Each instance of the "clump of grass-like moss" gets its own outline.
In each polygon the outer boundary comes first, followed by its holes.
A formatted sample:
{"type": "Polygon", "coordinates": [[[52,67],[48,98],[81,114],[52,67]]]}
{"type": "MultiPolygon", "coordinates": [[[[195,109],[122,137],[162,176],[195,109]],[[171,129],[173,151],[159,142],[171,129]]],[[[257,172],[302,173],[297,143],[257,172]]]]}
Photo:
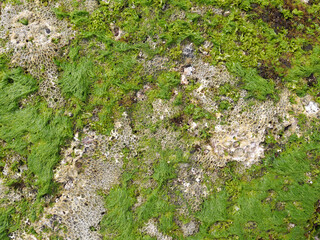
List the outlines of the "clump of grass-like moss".
{"type": "Polygon", "coordinates": [[[150,144],[159,152],[161,156],[158,163],[154,164],[154,172],[152,177],[157,183],[157,187],[145,189],[144,191],[139,193],[138,187],[130,183],[133,179],[141,178],[140,181],[148,181],[148,177],[137,169],[134,169],[133,173],[124,173],[122,185],[114,187],[106,197],[106,207],[110,214],[105,215],[101,223],[102,232],[107,238],[118,239],[135,239],[143,237],[141,230],[150,219],[156,218],[160,218],[160,226],[164,231],[169,232],[174,229],[176,225],[173,218],[176,206],[170,202],[170,198],[168,195],[168,189],[167,185],[168,181],[176,177],[174,165],[182,161],[184,161],[180,151],[175,152],[172,150],[162,150],[156,145],[150,144]],[[137,194],[141,194],[145,199],[142,205],[133,210],[132,209],[136,201],[137,194]]]}
{"type": "MultiPolygon", "coordinates": [[[[100,2],[99,7],[92,14],[76,8],[82,4],[75,0],[71,4],[74,11],[68,12],[62,3],[55,11],[57,18],[64,18],[72,23],[78,34],[68,57],[57,62],[63,72],[59,80],[62,91],[67,99],[66,109],[50,110],[39,96],[38,103],[30,103],[20,107],[20,101],[38,90],[38,82],[18,68],[9,69],[6,63],[8,59],[0,57],[0,138],[6,142],[6,148],[12,149],[26,157],[30,171],[36,176],[39,198],[54,191],[55,185],[52,180],[53,169],[60,159],[59,149],[72,134],[73,122],[78,129],[89,123],[93,129],[106,134],[113,130],[113,122],[124,111],[130,112],[135,104],[135,93],[148,83],[152,85],[149,96],[149,103],[155,98],[171,99],[173,89],[181,90],[179,85],[179,74],[171,70],[185,62],[181,49],[185,43],[194,42],[196,56],[200,55],[199,48],[205,40],[209,42],[205,60],[213,64],[225,64],[240,78],[236,85],[248,91],[248,96],[262,101],[270,97],[276,100],[282,79],[293,92],[301,96],[309,94],[319,98],[319,47],[312,46],[319,44],[319,2],[313,1],[308,5],[297,2],[278,0],[258,0],[233,1],[201,0],[193,1],[187,0],[153,1],[141,0],[100,2]],[[156,55],[169,57],[168,71],[157,72],[151,77],[143,75],[143,66],[138,59],[146,54],[146,61],[156,55]],[[194,12],[194,7],[206,9],[203,13],[194,12]],[[156,44],[155,50],[147,44],[147,39],[156,44]],[[120,28],[126,33],[115,40],[120,28]],[[65,117],[65,111],[73,112],[73,117],[65,117]],[[217,14],[213,8],[222,8],[221,14],[217,14]],[[91,120],[95,109],[98,120],[91,120]],[[95,47],[97,42],[104,47],[95,47]]],[[[232,180],[228,179],[220,192],[214,193],[204,202],[202,210],[194,215],[201,223],[200,232],[190,239],[221,238],[268,238],[303,237],[304,227],[311,218],[314,203],[318,198],[318,170],[316,162],[319,156],[318,128],[314,128],[314,133],[309,133],[309,144],[305,139],[292,137],[291,142],[280,156],[265,158],[267,172],[249,182],[238,176],[232,180]],[[312,173],[312,184],[305,179],[308,172],[312,173]],[[288,223],[292,223],[293,228],[288,229],[288,223]]],[[[136,239],[142,237],[138,229],[151,218],[158,218],[160,231],[177,238],[183,238],[175,223],[175,206],[170,203],[168,195],[168,182],[175,177],[175,163],[167,163],[168,154],[179,158],[173,151],[157,150],[163,154],[158,162],[154,164],[152,179],[159,186],[139,192],[146,200],[141,206],[133,210],[137,195],[136,187],[130,180],[139,178],[139,169],[131,175],[124,174],[122,184],[114,188],[106,198],[106,206],[109,211],[102,221],[102,233],[113,239],[136,239]]],[[[212,118],[211,114],[195,103],[190,103],[190,95],[180,91],[176,98],[175,104],[183,107],[183,114],[191,116],[195,120],[212,118]]],[[[7,233],[13,231],[10,227],[13,211],[0,209],[0,238],[6,238],[7,233]]],[[[230,87],[222,86],[217,94],[230,96],[230,87]]],[[[227,101],[220,101],[219,110],[228,110],[230,106],[227,101]]],[[[299,115],[299,125],[304,125],[305,117],[299,115]]],[[[6,184],[12,186],[19,184],[17,179],[6,184]]],[[[204,130],[201,135],[208,139],[209,134],[204,130]]],[[[185,86],[187,92],[194,86],[185,86]]],[[[182,117],[178,122],[184,122],[182,117]]]]}
{"type": "Polygon", "coordinates": [[[40,102],[32,104],[28,104],[22,109],[19,104],[21,100],[37,90],[38,84],[36,80],[29,75],[25,74],[21,68],[9,69],[4,62],[2,62],[0,71],[0,91],[1,95],[0,106],[0,138],[6,142],[6,148],[15,150],[18,153],[28,158],[28,166],[32,173],[36,175],[38,188],[38,197],[48,194],[53,191],[54,185],[52,181],[53,174],[52,169],[58,162],[60,158],[60,147],[64,144],[66,139],[72,136],[72,128],[71,123],[62,111],[55,112],[47,107],[44,102],[40,102]]]}
{"type": "MultiPolygon", "coordinates": [[[[310,140],[308,143],[304,137],[299,138],[295,136],[291,136],[291,140],[278,158],[271,155],[265,160],[268,163],[266,171],[262,176],[256,177],[250,181],[246,181],[240,176],[234,177],[227,181],[221,191],[214,193],[204,202],[202,210],[196,216],[202,222],[200,232],[190,239],[202,239],[206,237],[221,238],[236,237],[240,239],[273,237],[274,238],[304,238],[306,232],[304,228],[306,226],[314,211],[314,205],[320,196],[318,191],[320,180],[315,161],[320,155],[318,128],[314,128],[315,133],[309,133],[310,140]],[[307,174],[313,172],[312,179],[308,179],[307,174]],[[228,223],[224,228],[220,227],[221,223],[228,223]]],[[[251,174],[255,173],[250,170],[246,174],[251,174]]]]}

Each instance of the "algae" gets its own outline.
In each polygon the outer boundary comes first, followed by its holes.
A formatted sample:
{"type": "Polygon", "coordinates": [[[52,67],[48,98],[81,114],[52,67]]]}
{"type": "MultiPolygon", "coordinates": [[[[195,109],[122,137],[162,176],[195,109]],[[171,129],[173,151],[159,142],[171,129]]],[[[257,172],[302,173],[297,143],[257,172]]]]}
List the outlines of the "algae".
{"type": "MultiPolygon", "coordinates": [[[[298,134],[289,134],[286,128],[278,132],[268,128],[263,145],[267,152],[259,163],[245,170],[239,165],[230,163],[226,166],[209,169],[197,159],[208,151],[215,125],[227,125],[227,119],[237,101],[279,101],[279,95],[288,88],[292,105],[298,99],[309,95],[320,105],[319,24],[319,1],[311,1],[307,4],[300,1],[272,0],[221,1],[213,0],[152,1],[146,0],[112,1],[96,1],[97,5],[93,10],[86,8],[85,1],[67,2],[58,0],[36,3],[52,7],[52,11],[58,19],[69,22],[77,34],[54,60],[60,72],[57,82],[67,103],[57,109],[49,108],[45,99],[38,94],[43,79],[36,79],[10,61],[10,54],[0,57],[0,125],[1,153],[0,169],[4,169],[9,162],[6,158],[11,150],[26,159],[12,164],[9,169],[18,174],[20,165],[26,164],[29,169],[18,178],[4,177],[6,187],[16,192],[29,186],[36,190],[36,200],[21,200],[13,203],[5,199],[0,207],[0,239],[8,239],[21,226],[27,232],[36,236],[40,239],[48,234],[54,239],[59,239],[49,227],[42,233],[38,233],[32,228],[21,223],[27,219],[37,222],[41,213],[64,189],[53,180],[55,168],[61,159],[61,148],[65,147],[76,132],[81,132],[85,126],[104,135],[111,135],[123,114],[128,115],[133,132],[142,138],[135,157],[129,157],[130,149],[125,145],[122,150],[124,165],[121,180],[108,192],[103,192],[106,210],[100,224],[101,229],[91,226],[90,231],[99,231],[103,239],[153,239],[151,235],[143,230],[148,221],[154,221],[163,234],[174,239],[301,239],[319,236],[319,167],[320,145],[318,120],[301,112],[290,111],[291,115],[297,120],[298,134]],[[192,92],[200,87],[199,79],[191,79],[185,87],[181,82],[183,69],[191,66],[198,59],[213,65],[225,65],[233,75],[235,84],[223,84],[216,88],[209,88],[217,105],[217,111],[207,111],[202,104],[192,96],[192,92]],[[176,187],[176,181],[180,180],[179,170],[186,162],[191,169],[199,168],[206,172],[207,177],[199,182],[208,187],[208,193],[187,200],[186,193],[176,187]],[[160,120],[155,116],[157,110],[153,103],[159,99],[177,108],[176,112],[160,120]],[[192,222],[200,228],[189,235],[182,229],[184,225],[192,222]],[[189,143],[184,145],[175,141],[165,144],[166,138],[176,136],[189,143]],[[155,57],[164,59],[162,63],[147,66],[155,57]],[[192,53],[186,52],[185,46],[192,44],[192,53]],[[138,100],[138,93],[142,95],[143,101],[138,100]],[[163,137],[155,140],[150,136],[163,137]],[[219,179],[213,180],[216,173],[219,179]]],[[[22,19],[19,24],[28,25],[30,21],[22,19]]],[[[1,1],[3,5],[18,1],[1,1]]]]}

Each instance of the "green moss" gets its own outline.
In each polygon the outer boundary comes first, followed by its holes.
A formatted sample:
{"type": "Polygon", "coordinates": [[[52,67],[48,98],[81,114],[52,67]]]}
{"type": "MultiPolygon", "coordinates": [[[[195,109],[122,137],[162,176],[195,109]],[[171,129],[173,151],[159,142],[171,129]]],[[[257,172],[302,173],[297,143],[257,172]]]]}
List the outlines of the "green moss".
{"type": "Polygon", "coordinates": [[[5,72],[3,72],[1,76],[0,86],[1,96],[0,103],[2,115],[3,114],[7,113],[14,109],[18,109],[19,100],[25,97],[29,94],[36,91],[38,87],[36,80],[29,76],[24,74],[22,69],[18,68],[5,72]]]}
{"type": "Polygon", "coordinates": [[[303,130],[306,130],[307,126],[307,118],[304,114],[300,114],[297,116],[298,122],[299,127],[303,130]]]}
{"type": "Polygon", "coordinates": [[[109,210],[107,215],[104,216],[101,223],[101,230],[106,239],[135,239],[140,238],[139,227],[142,227],[142,223],[146,222],[148,219],[160,216],[174,210],[174,206],[168,203],[167,199],[162,199],[164,192],[157,189],[150,194],[147,199],[136,211],[132,211],[133,204],[136,202],[136,197],[134,193],[134,186],[127,187],[125,183],[122,187],[114,187],[106,198],[106,208],[109,210]]]}
{"type": "Polygon", "coordinates": [[[171,92],[174,87],[178,86],[178,85],[180,82],[179,74],[175,72],[165,72],[158,76],[157,80],[157,85],[158,85],[160,89],[159,90],[158,97],[164,99],[170,99],[172,92],[171,92]]]}
{"type": "Polygon", "coordinates": [[[155,167],[155,171],[152,177],[153,177],[153,179],[157,181],[159,185],[158,186],[159,188],[169,180],[175,178],[176,176],[174,169],[172,165],[173,164],[168,163],[168,160],[166,159],[162,159],[155,167]]]}
{"type": "Polygon", "coordinates": [[[197,218],[202,222],[203,226],[203,228],[206,228],[210,226],[214,223],[218,221],[223,221],[227,220],[227,204],[228,196],[227,191],[223,190],[212,196],[205,201],[202,207],[202,210],[197,214],[197,218]]]}
{"type": "Polygon", "coordinates": [[[167,32],[161,35],[160,38],[166,40],[166,45],[169,46],[173,44],[179,44],[183,41],[187,39],[193,42],[197,45],[199,45],[204,42],[204,38],[202,37],[200,32],[198,32],[194,31],[191,24],[185,21],[178,19],[168,26],[167,32]]]}
{"type": "Polygon", "coordinates": [[[68,15],[70,16],[70,20],[75,26],[79,26],[84,25],[89,23],[89,18],[88,20],[89,14],[89,13],[85,11],[80,11],[76,10],[70,13],[72,14],[68,15]]]}
{"type": "MultiPolygon", "coordinates": [[[[168,182],[172,179],[176,177],[175,169],[175,165],[184,161],[183,152],[177,149],[173,150],[162,150],[159,144],[156,141],[152,140],[145,143],[153,149],[151,151],[160,155],[159,162],[154,163],[152,178],[157,182],[157,186],[145,189],[141,189],[137,184],[150,181],[150,177],[143,171],[149,171],[141,164],[141,160],[127,164],[132,167],[122,175],[122,184],[113,188],[106,197],[106,207],[110,214],[106,214],[101,222],[102,232],[106,239],[143,239],[144,237],[140,230],[150,219],[159,219],[160,226],[164,231],[176,235],[177,226],[174,220],[174,214],[176,207],[170,200],[168,193],[168,182]],[[143,201],[138,207],[133,208],[138,196],[142,197],[143,201]],[[132,169],[134,163],[136,167],[132,169]]],[[[147,152],[139,158],[148,158],[150,153],[147,152]]]]}
{"type": "Polygon", "coordinates": [[[212,119],[212,114],[211,114],[202,108],[198,106],[193,104],[190,104],[185,107],[184,112],[185,113],[191,116],[194,120],[198,120],[204,118],[208,119],[212,119]]]}
{"type": "Polygon", "coordinates": [[[174,101],[174,105],[177,106],[181,105],[183,102],[183,96],[181,92],[179,92],[176,97],[174,101]]]}
{"type": "Polygon", "coordinates": [[[220,102],[218,107],[220,111],[221,110],[226,110],[230,107],[230,103],[227,101],[225,100],[220,102]]]}
{"type": "Polygon", "coordinates": [[[66,117],[59,115],[54,115],[44,116],[40,114],[36,107],[29,107],[2,115],[0,131],[0,137],[6,141],[8,148],[12,148],[20,154],[28,156],[28,165],[31,171],[39,177],[39,188],[40,186],[39,196],[49,193],[53,175],[52,171],[54,166],[56,165],[60,158],[59,153],[59,147],[63,144],[65,139],[71,137],[71,125],[69,121],[66,117]]]}
{"type": "MultiPolygon", "coordinates": [[[[287,76],[283,79],[287,82],[287,86],[297,93],[298,96],[305,96],[307,93],[315,96],[319,93],[320,89],[320,79],[319,81],[320,73],[320,60],[319,62],[320,46],[315,46],[310,56],[305,56],[301,58],[296,60],[294,67],[290,69],[287,76]]],[[[319,97],[317,100],[320,101],[319,97]]]]}
{"type": "Polygon", "coordinates": [[[24,25],[28,25],[28,19],[24,19],[24,18],[19,21],[19,22],[23,24],[24,25]]]}
{"type": "Polygon", "coordinates": [[[71,124],[67,117],[63,116],[61,112],[54,113],[41,103],[20,108],[19,104],[20,100],[24,98],[29,94],[36,91],[38,87],[37,81],[30,76],[23,73],[22,69],[7,69],[5,63],[2,63],[0,77],[1,77],[0,86],[0,92],[2,97],[0,101],[0,138],[7,142],[7,148],[15,150],[20,154],[28,157],[28,165],[31,171],[38,177],[39,195],[40,196],[50,193],[51,189],[53,185],[52,180],[53,175],[52,171],[54,166],[59,160],[59,149],[66,139],[71,136],[71,124]]]}
{"type": "Polygon", "coordinates": [[[272,80],[267,80],[258,75],[256,69],[246,69],[242,67],[239,63],[234,63],[231,65],[229,65],[229,70],[239,76],[244,83],[243,88],[248,91],[249,95],[248,97],[252,97],[257,99],[260,100],[264,100],[269,96],[273,98],[276,98],[276,93],[274,84],[272,80]]]}
{"type": "Polygon", "coordinates": [[[11,224],[11,215],[14,211],[14,208],[11,208],[7,209],[0,209],[0,238],[4,240],[9,240],[8,234],[11,224]]]}
{"type": "MultiPolygon", "coordinates": [[[[80,130],[86,125],[103,134],[108,134],[113,128],[113,123],[125,111],[136,118],[132,123],[134,130],[144,130],[147,126],[154,135],[159,127],[171,127],[167,122],[147,123],[144,113],[137,117],[134,111],[141,102],[136,103],[136,93],[146,84],[152,87],[147,92],[146,112],[152,114],[152,102],[157,98],[172,99],[174,90],[178,91],[174,104],[184,110],[179,115],[183,124],[190,120],[213,120],[212,114],[204,110],[202,106],[191,101],[191,93],[197,86],[190,81],[189,86],[179,86],[180,74],[172,70],[183,66],[187,61],[182,53],[182,47],[188,43],[194,43],[194,54],[198,58],[200,47],[205,40],[212,44],[204,60],[213,64],[225,64],[238,78],[233,86],[225,84],[216,91],[220,111],[232,109],[232,101],[221,101],[221,95],[230,98],[235,102],[239,99],[239,89],[248,90],[248,97],[263,101],[269,99],[277,100],[277,95],[283,84],[299,96],[312,95],[319,103],[319,50],[319,2],[315,1],[309,5],[279,0],[235,0],[181,0],[155,1],[143,0],[119,1],[100,1],[97,9],[91,14],[83,10],[83,2],[74,1],[67,7],[62,4],[54,10],[57,17],[70,22],[78,33],[70,48],[69,55],[55,61],[62,72],[58,82],[67,101],[66,107],[57,110],[49,109],[41,97],[35,95],[35,100],[29,101],[25,97],[37,92],[38,82],[20,69],[7,67],[8,58],[0,56],[0,138],[6,142],[1,151],[1,158],[11,149],[25,157],[29,168],[30,184],[35,186],[38,191],[38,202],[28,208],[28,202],[20,202],[15,205],[18,210],[14,212],[0,210],[0,239],[19,226],[19,217],[28,215],[33,221],[43,207],[41,196],[54,192],[56,187],[52,179],[53,169],[60,159],[59,150],[72,135],[73,128],[80,130]],[[152,59],[156,55],[170,59],[163,67],[171,71],[156,71],[149,76],[143,69],[143,61],[152,59]],[[217,14],[212,8],[223,8],[224,14],[217,14]],[[149,41],[158,45],[155,49],[148,45],[149,41]],[[120,29],[126,33],[117,39],[120,29]],[[203,13],[196,12],[195,9],[204,9],[203,13]]],[[[315,200],[319,198],[317,190],[319,170],[317,166],[319,138],[310,133],[307,140],[292,135],[282,154],[274,152],[282,147],[270,133],[264,142],[274,156],[268,156],[258,168],[266,167],[262,174],[249,170],[245,177],[229,173],[233,177],[221,180],[221,191],[212,193],[205,201],[201,211],[188,217],[188,221],[195,216],[201,223],[200,232],[192,238],[197,239],[229,238],[234,239],[268,238],[281,239],[302,238],[308,221],[317,221],[317,216],[311,217],[315,200]],[[307,182],[306,172],[312,172],[312,184],[307,182]],[[288,223],[294,223],[295,227],[288,230],[288,223]]],[[[124,172],[122,184],[113,188],[105,199],[108,211],[101,224],[105,239],[151,239],[138,231],[151,217],[157,222],[160,230],[176,239],[183,239],[182,234],[176,224],[177,206],[173,203],[169,185],[176,176],[177,163],[187,161],[180,150],[164,150],[147,138],[145,146],[148,150],[141,150],[136,159],[126,159],[124,172]],[[152,187],[145,189],[139,188],[139,183],[152,182],[152,187]],[[144,201],[139,207],[135,207],[139,195],[144,201]],[[153,159],[152,164],[146,165],[146,158],[153,159]]],[[[212,127],[199,130],[199,138],[205,142],[210,140],[212,127]]],[[[308,119],[301,114],[297,119],[300,130],[305,131],[309,129],[308,119]]],[[[184,139],[189,138],[186,124],[177,129],[184,139]]],[[[21,179],[6,182],[10,188],[22,184],[21,179]]],[[[11,171],[17,171],[17,165],[11,165],[11,171]]],[[[123,154],[128,156],[128,149],[123,149],[123,154]]],[[[28,21],[22,18],[21,23],[27,25],[28,21]]],[[[5,164],[2,158],[0,168],[5,164]]]]}
{"type": "Polygon", "coordinates": [[[90,83],[92,82],[92,78],[94,70],[93,64],[91,60],[85,59],[81,59],[79,63],[66,63],[61,66],[64,71],[62,78],[59,79],[60,87],[61,85],[62,92],[68,96],[73,96],[83,101],[87,99],[90,83]]]}
{"type": "Polygon", "coordinates": [[[124,187],[119,189],[119,187],[113,189],[106,198],[106,208],[109,210],[107,215],[104,216],[101,223],[101,231],[108,236],[107,239],[135,239],[135,234],[133,233],[134,229],[134,221],[132,212],[130,211],[133,205],[136,201],[133,194],[132,190],[129,190],[124,187]]]}
{"type": "Polygon", "coordinates": [[[142,206],[137,209],[137,213],[138,221],[142,221],[144,222],[152,218],[156,218],[168,212],[174,211],[175,207],[175,206],[169,203],[168,198],[168,197],[165,192],[157,190],[154,190],[148,197],[146,201],[142,206]],[[161,197],[164,196],[166,197],[161,197]]]}
{"type": "Polygon", "coordinates": [[[180,46],[180,44],[175,47],[170,49],[169,56],[174,60],[180,60],[182,56],[181,44],[180,46]]]}
{"type": "MultiPolygon", "coordinates": [[[[89,17],[86,13],[76,14],[72,20],[81,32],[82,37],[88,41],[100,40],[107,48],[99,53],[98,64],[103,65],[97,81],[93,82],[85,111],[89,112],[95,108],[99,109],[99,121],[93,124],[94,128],[104,133],[112,130],[113,120],[121,115],[122,110],[131,112],[135,104],[131,97],[148,82],[153,88],[147,93],[149,104],[156,98],[171,99],[173,89],[179,90],[179,74],[165,71],[156,72],[151,78],[143,75],[139,68],[137,59],[140,52],[147,53],[147,58],[151,58],[156,54],[169,57],[168,67],[171,69],[182,62],[181,46],[186,43],[193,42],[197,51],[205,39],[214,44],[205,60],[215,64],[221,63],[227,64],[229,68],[238,78],[234,87],[226,85],[219,88],[218,94],[231,98],[236,102],[239,98],[237,87],[248,90],[248,97],[263,101],[269,98],[277,101],[282,77],[286,83],[292,80],[285,77],[291,74],[288,66],[293,58],[299,58],[307,53],[302,49],[308,40],[308,34],[303,34],[295,39],[288,38],[288,29],[282,26],[274,27],[272,23],[262,19],[263,14],[269,7],[283,15],[278,18],[291,20],[304,17],[298,8],[289,10],[284,1],[209,1],[120,1],[103,4],[89,17]],[[230,12],[224,16],[217,14],[208,9],[203,16],[189,11],[193,7],[206,6],[223,7],[230,12]],[[118,41],[113,40],[116,34],[110,27],[111,23],[127,33],[118,41]],[[158,44],[155,50],[141,43],[148,38],[158,44]],[[186,10],[186,16],[173,16],[186,10]],[[259,8],[262,12],[254,11],[259,8]],[[288,58],[288,62],[282,60],[288,58]]],[[[289,160],[284,157],[274,159],[267,174],[250,182],[237,178],[225,184],[221,191],[212,195],[203,205],[203,209],[197,216],[203,225],[199,234],[194,237],[200,239],[219,237],[240,238],[268,237],[266,231],[276,237],[284,236],[286,227],[282,219],[307,219],[306,215],[290,210],[277,210],[280,201],[287,202],[288,209],[294,208],[281,189],[286,178],[299,179],[302,171],[310,171],[295,150],[293,156],[298,160],[291,163],[295,168],[300,168],[300,175],[290,168],[289,160]],[[264,202],[272,188],[277,194],[277,199],[271,203],[264,202]],[[254,212],[259,212],[261,216],[255,216],[254,212]],[[274,177],[280,175],[279,180],[274,177]]],[[[130,182],[119,186],[110,192],[112,198],[106,200],[107,208],[129,220],[130,224],[118,223],[111,218],[106,218],[104,231],[109,238],[142,238],[137,231],[141,224],[151,218],[159,220],[161,230],[169,234],[175,229],[173,217],[175,209],[165,209],[168,204],[167,186],[171,179],[175,177],[175,166],[162,158],[154,164],[154,174],[149,177],[164,189],[150,188],[143,192],[130,182]],[[145,201],[138,209],[132,210],[136,198],[140,193],[145,201]],[[126,199],[123,209],[115,203],[120,196],[126,199]],[[108,201],[115,204],[109,206],[108,201]]],[[[187,86],[185,91],[176,95],[176,105],[183,106],[185,116],[189,116],[196,120],[214,118],[199,105],[190,102],[190,96],[184,93],[190,92],[194,86],[187,86]]],[[[289,186],[295,191],[310,191],[314,198],[314,188],[303,189],[290,182],[289,186]]],[[[222,101],[219,105],[220,110],[229,110],[231,102],[222,101]]],[[[210,129],[205,129],[200,133],[204,140],[209,138],[210,129]]],[[[296,91],[301,97],[309,91],[304,83],[300,92],[296,91]]],[[[272,137],[266,140],[267,146],[278,145],[272,137]]],[[[151,126],[153,134],[162,123],[160,122],[151,126]]],[[[297,227],[290,234],[301,234],[301,227],[297,227]]],[[[301,23],[299,27],[302,32],[310,26],[301,23]]],[[[303,203],[306,199],[298,199],[302,207],[310,211],[303,203]]],[[[133,178],[145,181],[137,174],[133,178]]],[[[144,123],[143,116],[139,116],[140,121],[144,123]]],[[[307,79],[311,74],[301,77],[307,79]]],[[[313,70],[315,78],[318,74],[313,70]]],[[[309,29],[310,33],[316,31],[309,29]]]]}
{"type": "Polygon", "coordinates": [[[161,218],[159,220],[159,230],[164,233],[166,234],[170,234],[173,230],[177,229],[178,227],[175,222],[174,219],[175,216],[173,212],[169,212],[161,216],[161,218]]]}
{"type": "MultiPolygon", "coordinates": [[[[213,193],[204,203],[201,211],[197,214],[197,218],[201,221],[200,233],[190,239],[202,239],[205,237],[222,238],[220,237],[228,238],[237,236],[240,239],[273,237],[282,239],[287,238],[304,238],[305,231],[304,228],[314,212],[314,203],[318,200],[319,196],[318,186],[320,182],[318,173],[312,177],[312,182],[308,182],[306,173],[310,172],[316,158],[320,153],[319,136],[316,128],[314,133],[310,135],[311,141],[307,142],[302,138],[295,138],[285,149],[277,159],[271,155],[272,160],[266,173],[259,177],[255,178],[250,181],[245,181],[241,176],[227,180],[226,184],[224,189],[217,193],[213,193]],[[219,222],[230,222],[223,228],[216,229],[219,222]],[[288,230],[288,223],[294,224],[293,228],[288,230]]],[[[250,169],[245,175],[252,175],[250,169]]]]}

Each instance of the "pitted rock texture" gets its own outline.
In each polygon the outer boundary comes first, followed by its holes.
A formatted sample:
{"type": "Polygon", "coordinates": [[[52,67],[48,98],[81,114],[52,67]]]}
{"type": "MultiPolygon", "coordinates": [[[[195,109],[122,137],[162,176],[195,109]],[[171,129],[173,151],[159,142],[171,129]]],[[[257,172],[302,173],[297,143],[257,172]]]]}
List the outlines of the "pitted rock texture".
{"type": "Polygon", "coordinates": [[[234,161],[242,162],[244,165],[249,166],[259,161],[264,155],[264,149],[262,145],[265,139],[267,130],[269,130],[276,133],[294,124],[295,120],[288,112],[293,108],[289,101],[289,93],[285,90],[280,97],[279,102],[275,104],[273,101],[266,101],[262,103],[256,102],[253,106],[249,106],[247,102],[242,99],[241,98],[231,111],[229,113],[228,122],[222,125],[218,124],[212,132],[212,136],[209,144],[205,146],[204,154],[200,156],[199,161],[209,166],[224,166],[227,162],[234,161]]]}
{"type": "Polygon", "coordinates": [[[19,66],[24,68],[33,76],[41,80],[39,94],[46,99],[49,107],[58,107],[64,105],[64,100],[61,94],[60,89],[57,85],[58,71],[53,59],[61,54],[61,50],[64,46],[68,45],[70,40],[74,37],[74,32],[68,24],[68,23],[62,20],[58,20],[52,10],[53,6],[44,7],[36,2],[32,3],[26,3],[19,5],[4,4],[1,6],[0,25],[0,38],[6,41],[5,47],[0,48],[0,53],[8,53],[12,54],[11,59],[11,63],[15,66],[19,66]]]}
{"type": "MultiPolygon", "coordinates": [[[[43,218],[35,224],[35,228],[38,233],[41,233],[43,228],[49,228],[52,232],[61,236],[65,239],[72,240],[76,239],[85,240],[89,240],[102,239],[98,232],[99,228],[99,224],[106,211],[104,207],[104,198],[98,194],[98,191],[106,192],[117,182],[121,172],[123,154],[122,149],[126,147],[132,150],[132,154],[135,154],[134,149],[136,144],[137,138],[132,132],[125,114],[124,117],[117,123],[115,128],[110,137],[100,135],[86,129],[81,140],[76,135],[70,147],[64,153],[64,158],[58,167],[55,172],[55,180],[63,185],[64,189],[55,201],[54,205],[45,209],[43,218]],[[67,232],[63,231],[61,226],[67,226],[67,232]]],[[[49,239],[51,233],[43,234],[44,239],[49,239]]]]}
{"type": "Polygon", "coordinates": [[[153,220],[149,220],[145,227],[142,230],[142,232],[144,232],[151,236],[151,237],[155,237],[158,240],[172,240],[173,238],[169,236],[167,236],[159,231],[156,222],[153,220]]]}

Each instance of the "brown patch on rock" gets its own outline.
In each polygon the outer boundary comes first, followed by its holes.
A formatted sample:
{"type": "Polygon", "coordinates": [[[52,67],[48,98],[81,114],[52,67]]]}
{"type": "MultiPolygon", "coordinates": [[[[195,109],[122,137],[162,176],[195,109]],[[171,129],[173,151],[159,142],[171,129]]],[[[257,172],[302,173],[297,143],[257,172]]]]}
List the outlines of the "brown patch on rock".
{"type": "Polygon", "coordinates": [[[131,92],[126,95],[120,100],[119,101],[119,106],[128,107],[132,106],[133,104],[137,102],[136,95],[136,93],[135,92],[131,92]]]}
{"type": "Polygon", "coordinates": [[[313,73],[308,77],[306,78],[308,86],[311,87],[317,85],[318,81],[317,79],[313,74],[313,73]]]}
{"type": "Polygon", "coordinates": [[[291,66],[290,59],[286,58],[280,58],[279,61],[282,65],[282,67],[291,68],[291,66]]]}
{"type": "Polygon", "coordinates": [[[313,46],[310,44],[306,44],[308,45],[304,45],[302,48],[302,50],[306,51],[310,51],[313,50],[313,46]]]}
{"type": "Polygon", "coordinates": [[[179,127],[183,125],[185,119],[183,115],[179,115],[179,116],[171,118],[170,121],[171,123],[177,126],[179,126],[179,127]]]}
{"type": "Polygon", "coordinates": [[[262,63],[260,67],[258,67],[258,73],[262,78],[267,79],[271,79],[275,80],[281,77],[276,73],[276,72],[274,68],[271,64],[268,64],[262,63]]]}
{"type": "Polygon", "coordinates": [[[265,7],[259,6],[261,5],[255,4],[251,5],[253,10],[252,12],[258,15],[253,19],[261,19],[265,22],[268,23],[271,28],[273,28],[276,33],[278,33],[284,29],[288,31],[287,36],[289,38],[296,38],[300,36],[306,36],[314,41],[317,41],[316,37],[311,35],[306,32],[306,27],[312,27],[315,23],[318,24],[320,23],[318,16],[309,13],[307,10],[305,5],[301,3],[294,3],[288,0],[285,0],[282,8],[291,12],[295,10],[303,12],[298,15],[293,14],[292,18],[288,18],[286,19],[279,9],[271,5],[265,7]],[[297,25],[301,25],[306,26],[302,29],[297,29],[297,25]]]}
{"type": "Polygon", "coordinates": [[[257,5],[253,6],[253,12],[254,12],[259,16],[256,18],[259,18],[270,25],[274,30],[277,33],[281,31],[283,29],[291,30],[292,28],[291,23],[289,20],[285,19],[283,15],[277,8],[270,6],[263,8],[260,6],[257,5]]]}

